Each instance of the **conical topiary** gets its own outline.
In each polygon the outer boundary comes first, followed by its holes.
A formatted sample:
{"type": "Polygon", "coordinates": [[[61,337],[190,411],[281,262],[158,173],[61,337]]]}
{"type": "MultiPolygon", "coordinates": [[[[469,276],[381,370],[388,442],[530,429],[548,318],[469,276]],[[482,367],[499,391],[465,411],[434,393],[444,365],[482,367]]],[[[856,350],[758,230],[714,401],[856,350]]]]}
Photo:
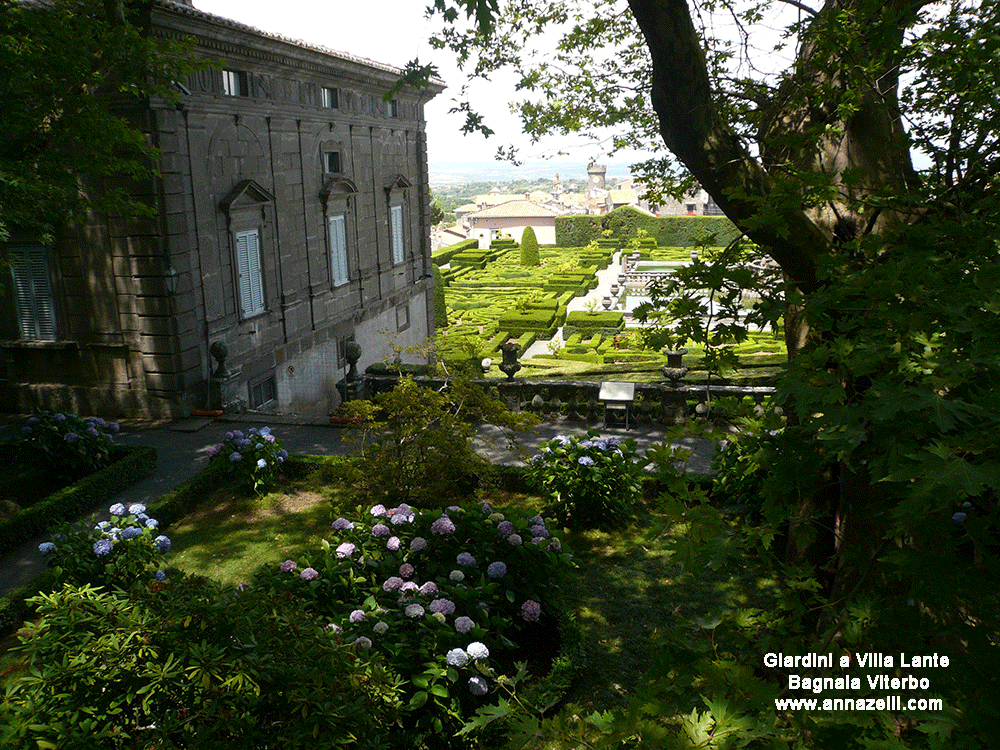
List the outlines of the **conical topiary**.
{"type": "Polygon", "coordinates": [[[521,241],[521,265],[527,267],[540,265],[540,260],[538,243],[533,228],[529,226],[525,228],[521,241]]]}

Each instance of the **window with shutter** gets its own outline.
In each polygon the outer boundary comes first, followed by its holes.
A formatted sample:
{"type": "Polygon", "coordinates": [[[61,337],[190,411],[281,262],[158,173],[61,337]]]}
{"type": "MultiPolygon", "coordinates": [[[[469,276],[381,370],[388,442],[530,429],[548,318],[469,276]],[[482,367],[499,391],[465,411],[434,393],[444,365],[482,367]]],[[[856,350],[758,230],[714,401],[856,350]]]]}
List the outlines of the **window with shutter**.
{"type": "Polygon", "coordinates": [[[46,249],[42,247],[10,248],[9,254],[11,265],[14,297],[21,338],[29,340],[56,340],[55,311],[46,249]]]}
{"type": "Polygon", "coordinates": [[[329,218],[330,247],[333,285],[338,286],[348,283],[346,228],[345,215],[336,215],[329,218]]]}
{"type": "Polygon", "coordinates": [[[239,296],[243,317],[249,317],[262,313],[265,309],[259,245],[259,232],[255,230],[237,233],[236,246],[239,296]]]}
{"type": "Polygon", "coordinates": [[[404,260],[403,223],[403,207],[400,205],[390,206],[391,228],[391,240],[394,264],[401,264],[404,260]]]}

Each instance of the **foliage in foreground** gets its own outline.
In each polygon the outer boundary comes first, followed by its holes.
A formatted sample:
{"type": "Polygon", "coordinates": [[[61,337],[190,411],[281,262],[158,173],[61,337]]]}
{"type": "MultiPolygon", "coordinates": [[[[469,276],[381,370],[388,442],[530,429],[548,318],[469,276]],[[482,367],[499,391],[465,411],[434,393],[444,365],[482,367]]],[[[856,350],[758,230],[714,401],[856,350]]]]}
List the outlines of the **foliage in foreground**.
{"type": "Polygon", "coordinates": [[[394,742],[423,747],[463,747],[463,742],[452,737],[474,710],[493,701],[500,681],[515,674],[514,661],[525,662],[535,677],[547,670],[559,644],[560,583],[572,559],[540,518],[513,511],[495,513],[485,502],[480,506],[449,507],[446,511],[417,511],[404,504],[390,509],[378,504],[356,521],[340,517],[332,524],[336,534],[319,551],[258,570],[253,587],[286,597],[310,612],[330,633],[372,659],[382,660],[402,679],[402,727],[394,742]]]}
{"type": "Polygon", "coordinates": [[[289,748],[315,747],[318,740],[362,748],[384,748],[384,724],[392,717],[398,688],[394,679],[376,662],[358,661],[351,648],[343,646],[302,612],[253,591],[238,591],[195,579],[181,579],[128,594],[88,586],[69,586],[34,598],[40,619],[21,634],[20,653],[32,664],[29,674],[12,684],[0,709],[0,744],[13,750],[37,750],[41,748],[228,747],[289,748]]]}

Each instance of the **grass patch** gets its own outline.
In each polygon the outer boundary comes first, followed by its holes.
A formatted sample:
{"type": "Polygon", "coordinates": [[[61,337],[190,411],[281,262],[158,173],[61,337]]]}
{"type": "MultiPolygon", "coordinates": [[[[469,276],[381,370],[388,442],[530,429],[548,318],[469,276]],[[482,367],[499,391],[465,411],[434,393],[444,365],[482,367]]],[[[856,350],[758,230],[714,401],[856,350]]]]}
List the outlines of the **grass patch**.
{"type": "Polygon", "coordinates": [[[236,584],[249,581],[254,570],[262,564],[283,560],[304,549],[318,546],[329,530],[333,512],[346,510],[347,494],[337,486],[335,465],[319,464],[283,476],[278,489],[259,497],[245,490],[224,486],[216,490],[191,513],[171,526],[169,531],[173,546],[167,560],[170,566],[192,574],[204,575],[223,583],[236,584]]]}

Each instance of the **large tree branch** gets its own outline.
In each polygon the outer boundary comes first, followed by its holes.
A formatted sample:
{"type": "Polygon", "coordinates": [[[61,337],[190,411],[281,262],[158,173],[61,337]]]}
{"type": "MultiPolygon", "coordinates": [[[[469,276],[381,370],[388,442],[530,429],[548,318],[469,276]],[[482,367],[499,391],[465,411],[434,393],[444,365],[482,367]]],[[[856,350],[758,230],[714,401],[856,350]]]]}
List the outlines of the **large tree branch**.
{"type": "Polygon", "coordinates": [[[742,144],[715,107],[705,57],[685,0],[629,0],[630,7],[647,42],[653,65],[651,100],[659,119],[661,133],[668,148],[693,174],[733,222],[753,240],[766,248],[787,274],[801,288],[808,291],[815,283],[816,259],[831,248],[829,238],[806,214],[801,206],[777,197],[771,178],[742,144]]]}

